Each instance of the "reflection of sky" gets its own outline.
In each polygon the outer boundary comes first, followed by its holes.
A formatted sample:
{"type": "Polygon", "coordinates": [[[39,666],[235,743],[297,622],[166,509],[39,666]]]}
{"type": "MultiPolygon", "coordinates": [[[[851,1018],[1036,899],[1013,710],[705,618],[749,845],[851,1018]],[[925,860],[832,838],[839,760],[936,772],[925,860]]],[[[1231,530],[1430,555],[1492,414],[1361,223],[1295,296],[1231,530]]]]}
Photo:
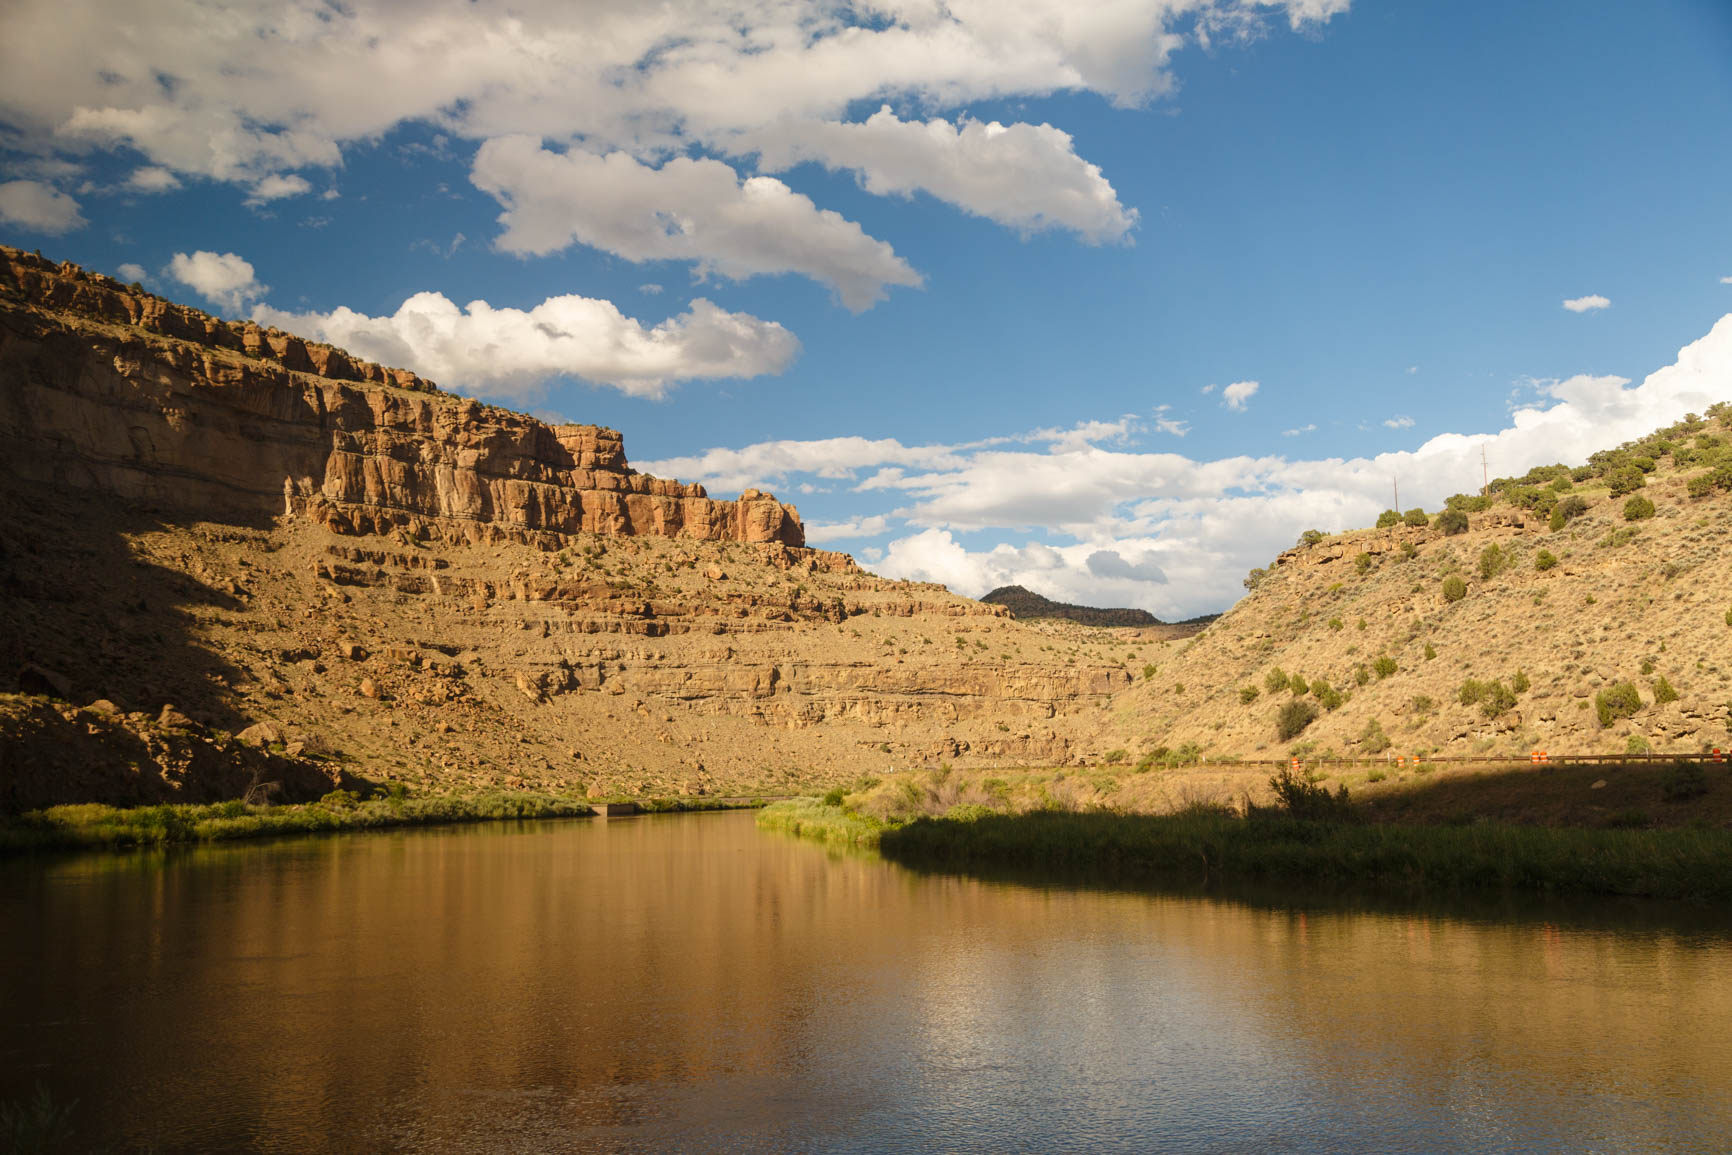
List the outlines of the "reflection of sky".
{"type": "Polygon", "coordinates": [[[39,1078],[136,1145],[336,1150],[362,1146],[420,1150],[770,1149],[787,1150],[1711,1150],[1732,1127],[1721,1090],[1732,1078],[1732,955],[1727,938],[1513,920],[1258,906],[1193,898],[1037,888],[928,876],[755,831],[745,814],[562,824],[534,834],[496,827],[238,847],[173,857],[0,864],[0,922],[37,949],[0,953],[0,1100],[15,1099],[39,1078]]]}

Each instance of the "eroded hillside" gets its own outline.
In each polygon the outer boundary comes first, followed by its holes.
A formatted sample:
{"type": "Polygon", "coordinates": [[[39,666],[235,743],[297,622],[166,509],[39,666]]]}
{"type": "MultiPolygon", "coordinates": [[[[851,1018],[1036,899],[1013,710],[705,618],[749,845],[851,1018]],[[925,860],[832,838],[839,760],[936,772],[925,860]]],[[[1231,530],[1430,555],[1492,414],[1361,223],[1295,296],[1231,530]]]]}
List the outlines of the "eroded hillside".
{"type": "Polygon", "coordinates": [[[1637,445],[1592,467],[1506,484],[1502,500],[1459,501],[1461,533],[1400,523],[1320,539],[1284,553],[1234,608],[1192,641],[1172,646],[1116,703],[1090,744],[1096,757],[1120,749],[1131,762],[1161,749],[1220,757],[1282,757],[1291,752],[1349,755],[1420,752],[1459,756],[1732,749],[1732,472],[1732,415],[1721,405],[1713,415],[1637,445]],[[1283,738],[1278,719],[1282,708],[1317,715],[1301,732],[1283,738]]]}
{"type": "Polygon", "coordinates": [[[731,502],[629,469],[619,434],[592,426],[557,426],[440,392],[433,384],[256,326],[219,321],[94,275],[8,250],[0,264],[0,487],[8,515],[0,521],[0,673],[17,692],[0,705],[0,805],[21,806],[75,798],[225,798],[260,776],[307,794],[349,777],[432,786],[509,785],[608,793],[777,791],[927,762],[1066,764],[1078,755],[1074,739],[1128,683],[1122,638],[1083,639],[927,585],[887,581],[863,572],[845,555],[806,549],[796,511],[754,490],[731,502]]]}

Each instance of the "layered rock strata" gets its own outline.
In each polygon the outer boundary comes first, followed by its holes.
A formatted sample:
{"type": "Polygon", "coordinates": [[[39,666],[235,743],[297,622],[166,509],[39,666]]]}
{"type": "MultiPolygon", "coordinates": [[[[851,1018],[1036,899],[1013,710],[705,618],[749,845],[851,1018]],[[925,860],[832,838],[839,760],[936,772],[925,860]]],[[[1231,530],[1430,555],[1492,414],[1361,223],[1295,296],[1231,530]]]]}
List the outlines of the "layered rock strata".
{"type": "Polygon", "coordinates": [[[550,426],[530,417],[450,395],[411,373],[360,361],[337,349],[248,323],[226,322],[65,264],[0,247],[0,442],[5,468],[19,478],[96,491],[173,510],[264,519],[285,512],[313,518],[341,534],[403,531],[420,540],[516,540],[552,548],[572,534],[644,535],[804,547],[804,532],[796,510],[752,489],[733,502],[711,499],[702,486],[649,477],[629,468],[618,432],[591,425],[550,426]]]}

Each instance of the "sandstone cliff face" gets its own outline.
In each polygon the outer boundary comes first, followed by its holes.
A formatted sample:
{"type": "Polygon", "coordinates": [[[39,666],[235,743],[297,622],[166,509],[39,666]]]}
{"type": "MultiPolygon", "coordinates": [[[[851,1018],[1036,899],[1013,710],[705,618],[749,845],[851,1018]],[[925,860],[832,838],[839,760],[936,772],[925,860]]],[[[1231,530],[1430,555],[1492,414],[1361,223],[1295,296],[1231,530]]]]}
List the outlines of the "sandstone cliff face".
{"type": "Polygon", "coordinates": [[[316,795],[333,783],[404,782],[418,789],[500,786],[633,794],[798,792],[908,765],[1055,765],[1083,757],[1074,735],[1129,685],[1136,640],[1061,623],[1030,624],[936,586],[885,580],[861,571],[847,555],[807,549],[796,511],[754,490],[731,502],[629,469],[619,433],[589,425],[556,426],[441,392],[429,382],[279,333],[217,320],[68,266],[0,249],[0,810],[65,801],[189,800],[232,796],[262,774],[290,796],[316,795]],[[245,744],[262,727],[281,738],[262,751],[245,744]]]}
{"type": "Polygon", "coordinates": [[[711,500],[702,487],[649,477],[629,469],[619,433],[590,425],[550,426],[536,419],[447,394],[410,373],[359,361],[342,351],[247,323],[226,322],[127,288],[111,279],[0,246],[0,445],[6,469],[22,479],[102,492],[172,510],[263,518],[287,512],[312,518],[343,534],[403,531],[421,540],[512,540],[555,548],[563,537],[585,532],[804,546],[804,532],[795,508],[752,490],[736,501],[711,500]]]}

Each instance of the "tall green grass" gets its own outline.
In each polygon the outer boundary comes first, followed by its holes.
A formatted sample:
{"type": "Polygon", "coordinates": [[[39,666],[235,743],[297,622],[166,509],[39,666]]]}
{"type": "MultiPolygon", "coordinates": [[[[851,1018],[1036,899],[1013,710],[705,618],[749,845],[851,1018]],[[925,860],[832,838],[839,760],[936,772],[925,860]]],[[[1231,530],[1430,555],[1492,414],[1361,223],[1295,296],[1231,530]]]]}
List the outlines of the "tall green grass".
{"type": "Polygon", "coordinates": [[[1732,899],[1732,832],[1721,830],[1620,830],[1499,825],[1409,826],[1314,821],[1267,815],[1244,819],[1207,811],[1162,816],[1044,812],[952,818],[923,818],[881,833],[879,848],[886,857],[912,865],[1041,867],[1107,874],[1182,873],[1189,876],[1364,881],[1413,888],[1504,888],[1717,901],[1732,899]]]}
{"type": "Polygon", "coordinates": [[[0,820],[0,852],[59,847],[124,848],[320,832],[351,831],[391,827],[507,819],[575,817],[594,813],[584,800],[526,792],[492,792],[466,796],[388,797],[362,801],[345,791],[335,791],[319,802],[299,805],[251,806],[239,800],[207,805],[163,805],[122,809],[100,804],[63,805],[0,820]]]}
{"type": "Polygon", "coordinates": [[[759,829],[781,832],[832,844],[865,847],[876,846],[882,833],[889,829],[884,822],[847,812],[840,806],[813,799],[798,799],[769,804],[759,812],[755,820],[759,829]]]}

